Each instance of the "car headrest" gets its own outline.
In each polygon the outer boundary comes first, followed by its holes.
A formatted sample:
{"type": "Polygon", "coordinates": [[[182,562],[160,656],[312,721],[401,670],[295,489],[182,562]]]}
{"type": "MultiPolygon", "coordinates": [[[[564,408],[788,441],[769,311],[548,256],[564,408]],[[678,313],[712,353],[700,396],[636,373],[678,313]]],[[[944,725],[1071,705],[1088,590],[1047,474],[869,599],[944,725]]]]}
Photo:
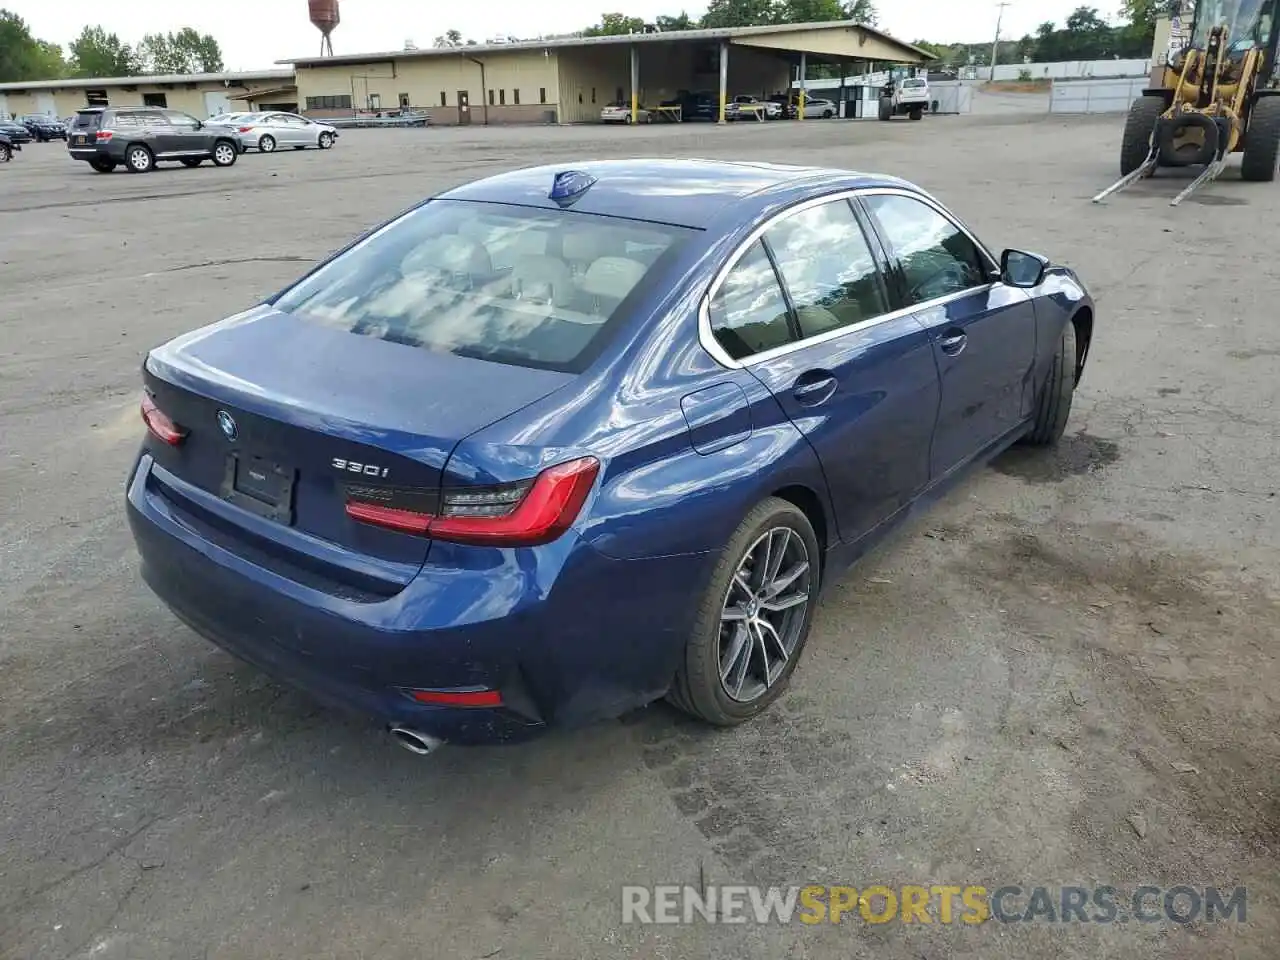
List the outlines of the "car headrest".
{"type": "Polygon", "coordinates": [[[546,256],[531,255],[518,258],[514,263],[511,272],[511,286],[513,295],[521,299],[528,299],[561,307],[569,306],[576,291],[569,268],[558,259],[546,256]]]}
{"type": "Polygon", "coordinates": [[[614,256],[604,256],[596,259],[591,263],[580,283],[581,289],[589,295],[608,298],[619,301],[626,297],[646,273],[645,265],[633,259],[614,256]]]}

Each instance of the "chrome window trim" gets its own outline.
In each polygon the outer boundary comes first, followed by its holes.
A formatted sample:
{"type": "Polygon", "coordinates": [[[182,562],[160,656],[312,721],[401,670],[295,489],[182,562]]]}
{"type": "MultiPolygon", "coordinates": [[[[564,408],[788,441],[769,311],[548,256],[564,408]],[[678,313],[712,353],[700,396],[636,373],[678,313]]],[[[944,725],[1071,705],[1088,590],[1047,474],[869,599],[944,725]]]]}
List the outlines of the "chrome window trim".
{"type": "Polygon", "coordinates": [[[827,342],[948,303],[963,297],[990,290],[997,282],[989,282],[820,334],[734,360],[715,338],[710,319],[710,302],[717,295],[727,276],[753,245],[776,223],[811,208],[832,202],[876,195],[897,195],[916,200],[928,206],[967,236],[994,270],[998,261],[967,226],[928,195],[907,189],[894,187],[864,187],[843,190],[802,201],[780,212],[755,228],[731,254],[716,274],[699,304],[698,317],[698,335],[700,344],[721,366],[731,369],[740,369],[783,356],[803,348],[827,342]]]}

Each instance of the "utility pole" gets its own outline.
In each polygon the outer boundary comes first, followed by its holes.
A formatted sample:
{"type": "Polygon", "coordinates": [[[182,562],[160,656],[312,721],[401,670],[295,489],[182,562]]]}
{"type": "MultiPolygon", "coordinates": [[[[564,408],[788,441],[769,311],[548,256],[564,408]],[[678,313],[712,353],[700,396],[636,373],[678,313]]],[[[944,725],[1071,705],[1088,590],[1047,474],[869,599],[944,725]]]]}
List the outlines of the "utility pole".
{"type": "Polygon", "coordinates": [[[991,61],[990,75],[989,79],[994,83],[998,54],[998,47],[1003,14],[1005,8],[1012,4],[1007,0],[1003,0],[997,4],[999,11],[997,21],[991,61]]]}

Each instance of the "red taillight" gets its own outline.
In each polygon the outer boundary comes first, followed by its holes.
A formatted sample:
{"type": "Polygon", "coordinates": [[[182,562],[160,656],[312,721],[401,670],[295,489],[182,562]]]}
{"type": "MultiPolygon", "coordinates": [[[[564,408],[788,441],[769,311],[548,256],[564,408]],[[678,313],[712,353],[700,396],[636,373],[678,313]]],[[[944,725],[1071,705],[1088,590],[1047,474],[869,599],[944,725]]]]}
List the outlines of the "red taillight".
{"type": "Polygon", "coordinates": [[[433,515],[355,500],[349,500],[346,505],[346,514],[359,521],[411,534],[426,534],[433,519],[433,515]]]}
{"type": "Polygon", "coordinates": [[[409,510],[374,501],[374,496],[365,497],[361,491],[349,490],[345,512],[354,519],[395,530],[459,543],[499,546],[531,546],[550,542],[565,532],[576,519],[598,474],[600,463],[593,456],[549,467],[532,480],[490,487],[445,489],[437,513],[409,510]]]}
{"type": "Polygon", "coordinates": [[[238,128],[238,133],[247,133],[254,129],[250,126],[242,126],[238,128]]]}
{"type": "Polygon", "coordinates": [[[142,417],[152,435],[166,443],[175,446],[181,443],[187,435],[187,431],[180,427],[169,417],[159,409],[150,395],[144,394],[141,405],[141,411],[142,417]]]}
{"type": "Polygon", "coordinates": [[[503,699],[500,691],[489,689],[459,690],[439,690],[421,689],[405,691],[411,699],[421,703],[459,707],[499,707],[503,705],[503,699]]]}
{"type": "Polygon", "coordinates": [[[96,133],[96,142],[107,142],[111,140],[113,136],[113,131],[105,130],[101,130],[96,133]]]}

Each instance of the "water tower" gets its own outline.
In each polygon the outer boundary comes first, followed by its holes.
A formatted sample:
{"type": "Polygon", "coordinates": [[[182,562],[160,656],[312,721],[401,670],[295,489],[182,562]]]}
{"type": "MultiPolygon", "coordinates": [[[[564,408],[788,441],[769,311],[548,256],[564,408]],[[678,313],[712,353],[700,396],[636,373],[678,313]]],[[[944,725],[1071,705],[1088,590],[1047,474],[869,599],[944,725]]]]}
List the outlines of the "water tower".
{"type": "Polygon", "coordinates": [[[331,40],[331,33],[338,25],[340,21],[338,0],[308,0],[310,22],[320,30],[322,36],[320,56],[333,56],[333,51],[331,40]]]}

